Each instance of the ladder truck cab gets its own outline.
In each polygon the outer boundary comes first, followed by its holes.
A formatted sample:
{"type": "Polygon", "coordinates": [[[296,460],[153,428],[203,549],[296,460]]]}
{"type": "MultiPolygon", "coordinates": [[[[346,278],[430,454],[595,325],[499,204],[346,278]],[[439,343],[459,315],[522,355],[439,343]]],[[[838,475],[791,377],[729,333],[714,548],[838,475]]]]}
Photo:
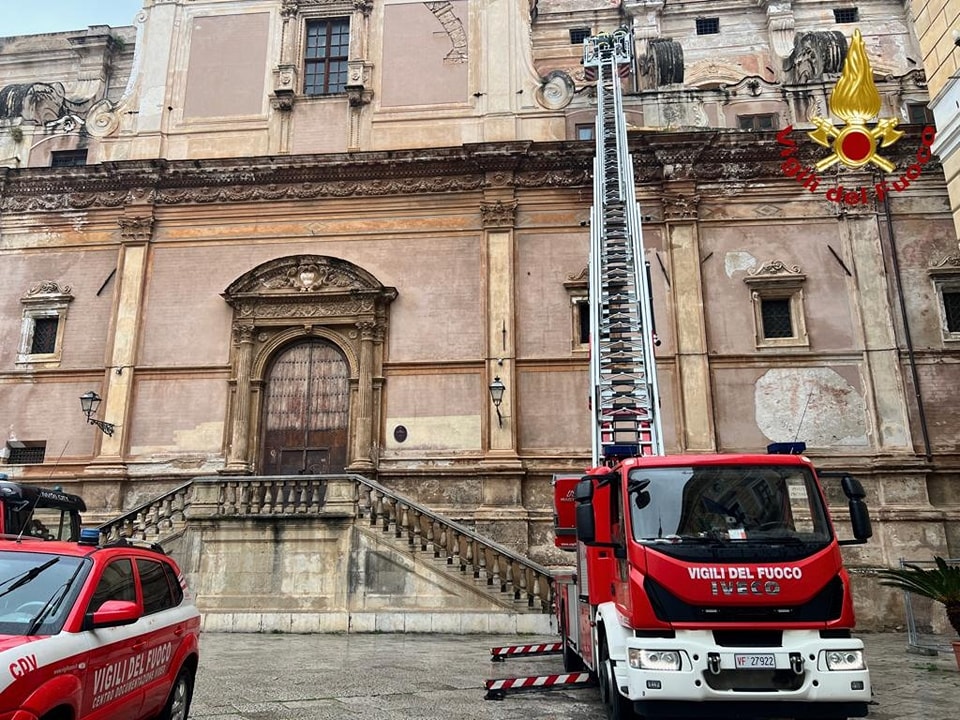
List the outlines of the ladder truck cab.
{"type": "Polygon", "coordinates": [[[643,250],[641,224],[623,118],[620,81],[633,64],[633,37],[624,29],[585,40],[584,66],[597,81],[596,150],[590,252],[592,467],[583,477],[555,477],[556,545],[576,553],[574,570],[556,576],[556,603],[565,670],[588,670],[596,677],[609,717],[816,718],[865,717],[872,693],[861,641],[851,636],[855,618],[849,579],[842,563],[840,544],[865,541],[872,534],[862,486],[855,478],[837,472],[849,501],[853,540],[837,540],[822,487],[811,461],[799,454],[664,455],[655,364],[653,314],[643,250]]]}
{"type": "Polygon", "coordinates": [[[6,480],[6,475],[0,475],[0,535],[10,538],[36,538],[46,540],[63,540],[75,542],[80,538],[81,515],[86,509],[84,501],[78,496],[57,490],[22,484],[6,480]]]}

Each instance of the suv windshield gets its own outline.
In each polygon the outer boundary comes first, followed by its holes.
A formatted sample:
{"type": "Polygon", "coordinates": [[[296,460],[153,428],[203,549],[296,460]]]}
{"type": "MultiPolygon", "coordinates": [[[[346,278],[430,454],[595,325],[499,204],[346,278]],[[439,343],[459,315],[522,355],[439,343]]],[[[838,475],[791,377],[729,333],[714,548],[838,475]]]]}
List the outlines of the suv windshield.
{"type": "Polygon", "coordinates": [[[0,552],[0,635],[54,634],[60,631],[73,602],[73,598],[82,584],[78,579],[89,562],[82,558],[44,553],[10,552],[0,552]]]}
{"type": "Polygon", "coordinates": [[[633,538],[639,542],[671,546],[658,548],[669,554],[694,559],[705,557],[736,556],[741,546],[763,544],[789,549],[777,551],[776,556],[808,553],[816,546],[825,546],[831,539],[831,531],[814,477],[806,468],[799,466],[765,465],[705,465],[632,470],[629,477],[628,492],[633,538]]]}

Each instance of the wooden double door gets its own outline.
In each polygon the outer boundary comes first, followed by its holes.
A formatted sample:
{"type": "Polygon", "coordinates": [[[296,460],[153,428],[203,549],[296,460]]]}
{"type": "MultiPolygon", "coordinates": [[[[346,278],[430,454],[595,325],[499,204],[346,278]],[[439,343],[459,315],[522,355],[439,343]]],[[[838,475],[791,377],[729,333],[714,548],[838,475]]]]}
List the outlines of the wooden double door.
{"type": "Polygon", "coordinates": [[[263,406],[260,473],[264,475],[282,475],[343,473],[348,461],[349,397],[349,366],[341,350],[331,342],[321,339],[308,339],[284,348],[273,361],[265,378],[263,406]]]}

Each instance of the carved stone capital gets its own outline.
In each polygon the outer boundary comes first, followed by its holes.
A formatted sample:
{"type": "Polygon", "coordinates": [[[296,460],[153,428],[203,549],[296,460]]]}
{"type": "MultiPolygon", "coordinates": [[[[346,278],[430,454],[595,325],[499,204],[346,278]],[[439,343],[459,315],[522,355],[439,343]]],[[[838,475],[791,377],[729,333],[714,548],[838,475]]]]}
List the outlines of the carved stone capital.
{"type": "Polygon", "coordinates": [[[154,220],[152,216],[135,216],[131,217],[121,217],[117,219],[121,234],[121,238],[126,241],[147,242],[150,240],[152,233],[152,228],[154,220]]]}
{"type": "Polygon", "coordinates": [[[698,216],[698,206],[700,194],[682,194],[664,193],[662,198],[663,206],[663,216],[665,221],[692,220],[696,220],[698,216]]]}
{"type": "Polygon", "coordinates": [[[515,222],[516,209],[518,204],[516,201],[505,203],[499,200],[493,203],[482,203],[480,207],[482,223],[483,227],[497,227],[512,226],[515,222]]]}

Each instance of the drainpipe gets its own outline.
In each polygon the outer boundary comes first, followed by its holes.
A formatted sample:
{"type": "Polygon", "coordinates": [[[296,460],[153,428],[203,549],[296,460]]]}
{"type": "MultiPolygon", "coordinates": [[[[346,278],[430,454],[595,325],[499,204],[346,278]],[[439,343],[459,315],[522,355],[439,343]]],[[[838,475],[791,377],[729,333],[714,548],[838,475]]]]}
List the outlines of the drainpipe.
{"type": "MultiPolygon", "coordinates": [[[[906,349],[912,378],[926,461],[932,462],[932,454],[923,400],[920,389],[920,382],[917,368],[910,327],[905,303],[900,266],[896,244],[889,201],[889,193],[884,193],[883,201],[887,230],[888,239],[891,251],[892,264],[895,278],[897,295],[904,329],[906,349]]],[[[885,185],[883,175],[880,182],[885,185]]]]}

